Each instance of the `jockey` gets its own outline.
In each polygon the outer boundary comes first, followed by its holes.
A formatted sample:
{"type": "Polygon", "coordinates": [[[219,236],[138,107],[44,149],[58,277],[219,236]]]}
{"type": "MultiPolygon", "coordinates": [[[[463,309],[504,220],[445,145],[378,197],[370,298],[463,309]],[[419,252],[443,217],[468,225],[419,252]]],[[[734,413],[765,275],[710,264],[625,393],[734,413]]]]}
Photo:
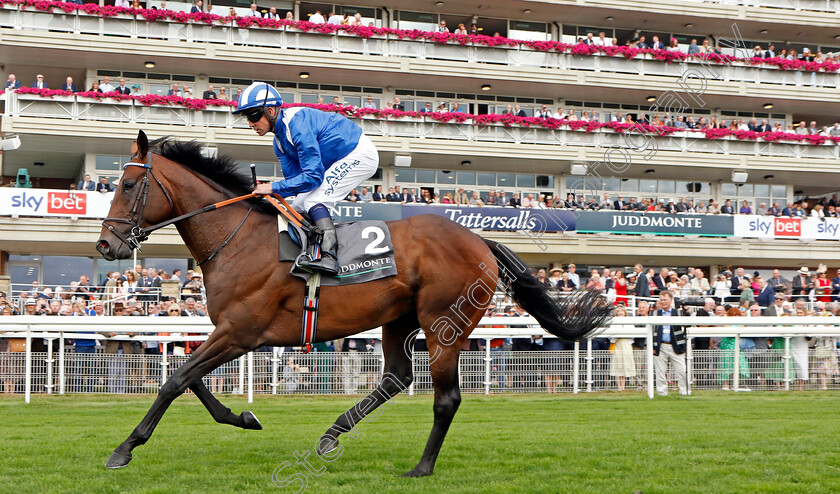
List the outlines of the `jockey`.
{"type": "Polygon", "coordinates": [[[296,196],[291,205],[298,211],[307,211],[314,225],[323,232],[321,244],[321,258],[308,263],[308,267],[336,275],[339,268],[337,260],[337,237],[329,209],[377,171],[379,160],[377,149],[358,125],[341,115],[306,107],[280,108],[283,103],[280,95],[274,87],[264,82],[255,82],[242,92],[235,113],[243,114],[254,131],[261,136],[270,132],[274,134],[274,152],[281,164],[284,178],[270,184],[259,184],[253,191],[259,194],[277,194],[283,197],[296,196]]]}

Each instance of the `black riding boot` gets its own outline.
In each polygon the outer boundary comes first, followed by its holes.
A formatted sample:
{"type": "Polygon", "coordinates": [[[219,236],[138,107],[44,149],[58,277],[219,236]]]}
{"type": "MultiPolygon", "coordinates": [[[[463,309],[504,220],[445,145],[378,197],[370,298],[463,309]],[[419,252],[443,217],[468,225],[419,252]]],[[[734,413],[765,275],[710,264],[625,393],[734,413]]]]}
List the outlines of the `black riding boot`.
{"type": "Polygon", "coordinates": [[[315,222],[315,226],[322,231],[322,240],[320,244],[321,254],[320,259],[314,260],[308,264],[308,268],[314,270],[318,270],[330,275],[338,275],[339,267],[337,259],[337,237],[335,227],[330,217],[326,217],[315,222]]]}

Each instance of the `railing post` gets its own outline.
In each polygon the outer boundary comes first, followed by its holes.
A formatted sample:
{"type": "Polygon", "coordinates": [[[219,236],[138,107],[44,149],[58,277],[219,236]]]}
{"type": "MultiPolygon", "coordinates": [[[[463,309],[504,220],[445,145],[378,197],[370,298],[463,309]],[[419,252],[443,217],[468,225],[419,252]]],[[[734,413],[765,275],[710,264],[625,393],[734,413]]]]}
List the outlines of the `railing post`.
{"type": "Polygon", "coordinates": [[[250,351],[247,355],[248,371],[248,403],[253,403],[254,383],[254,352],[250,351]]]}
{"type": "Polygon", "coordinates": [[[579,354],[580,346],[580,341],[576,339],[574,343],[573,366],[573,393],[575,394],[579,393],[579,366],[580,358],[579,354]]]}
{"type": "Polygon", "coordinates": [[[160,386],[162,387],[165,383],[167,379],[168,371],[168,359],[167,355],[169,342],[163,340],[162,344],[161,359],[160,363],[161,369],[161,373],[160,386]]]}
{"type": "Polygon", "coordinates": [[[271,373],[272,377],[271,382],[272,394],[275,395],[277,394],[278,380],[278,366],[279,360],[277,347],[272,347],[271,368],[271,373]]]}
{"type": "Polygon", "coordinates": [[[691,395],[691,386],[693,382],[693,374],[692,370],[693,366],[693,348],[689,334],[688,330],[686,330],[686,351],[685,355],[686,363],[685,361],[686,371],[685,369],[686,377],[686,389],[687,395],[691,395]]]}
{"type": "Polygon", "coordinates": [[[415,392],[415,382],[417,377],[416,372],[415,357],[416,353],[412,350],[410,355],[411,361],[411,374],[413,378],[408,388],[408,396],[414,396],[415,392]]]}
{"type": "Polygon", "coordinates": [[[739,391],[740,377],[740,334],[736,334],[735,337],[734,347],[733,372],[733,391],[739,391]]]}
{"type": "Polygon", "coordinates": [[[59,394],[64,395],[66,390],[65,367],[65,342],[63,332],[59,332],[59,394]]]}
{"type": "Polygon", "coordinates": [[[242,395],[244,394],[245,380],[245,357],[241,355],[238,359],[239,369],[239,374],[238,385],[239,383],[237,394],[242,395]]]}
{"type": "Polygon", "coordinates": [[[790,341],[791,337],[787,336],[783,338],[785,338],[785,345],[783,359],[784,370],[784,374],[785,392],[790,390],[791,375],[790,377],[790,361],[792,357],[791,352],[790,341]]]}
{"type": "Polygon", "coordinates": [[[488,395],[490,394],[491,382],[491,353],[490,349],[491,339],[489,338],[485,338],[485,355],[484,359],[485,363],[485,378],[484,380],[485,394],[488,395]]]}
{"type": "Polygon", "coordinates": [[[54,385],[52,380],[53,376],[53,364],[55,360],[53,356],[53,342],[54,338],[44,338],[48,340],[47,342],[47,353],[45,361],[46,363],[46,379],[45,386],[47,394],[52,394],[53,389],[54,385]]]}
{"type": "Polygon", "coordinates": [[[646,363],[647,385],[648,397],[653,400],[654,396],[654,388],[655,384],[654,380],[653,345],[653,325],[647,323],[646,328],[646,346],[645,350],[646,354],[646,363]]]}
{"type": "Polygon", "coordinates": [[[592,353],[592,339],[587,337],[586,354],[586,392],[592,392],[592,386],[593,382],[592,369],[593,358],[592,353]]]}
{"type": "Polygon", "coordinates": [[[25,387],[25,403],[30,403],[31,393],[31,384],[32,378],[31,374],[32,368],[32,347],[31,325],[28,324],[27,327],[25,343],[25,379],[24,383],[25,387]]]}

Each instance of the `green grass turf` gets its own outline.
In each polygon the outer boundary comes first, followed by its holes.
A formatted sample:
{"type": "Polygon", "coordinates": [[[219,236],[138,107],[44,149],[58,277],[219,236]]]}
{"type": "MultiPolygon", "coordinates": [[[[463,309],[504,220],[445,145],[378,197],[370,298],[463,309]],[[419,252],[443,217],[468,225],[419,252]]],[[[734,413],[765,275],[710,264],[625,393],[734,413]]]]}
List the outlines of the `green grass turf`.
{"type": "MultiPolygon", "coordinates": [[[[780,393],[744,393],[700,392],[689,398],[674,396],[649,400],[639,393],[625,394],[506,396],[464,396],[432,477],[416,479],[401,478],[419,459],[431,425],[431,396],[396,397],[376,420],[359,424],[359,438],[342,438],[344,452],[329,464],[310,454],[312,467],[327,469],[319,476],[308,474],[308,493],[483,493],[560,492],[649,493],[840,492],[840,394],[828,392],[780,393]]],[[[252,409],[264,425],[264,431],[247,431],[216,424],[193,395],[177,399],[148,443],[135,449],[133,462],[123,470],[106,470],[103,465],[110,452],[127,436],[151,404],[153,398],[101,396],[37,396],[26,406],[20,396],[0,398],[0,492],[17,494],[31,492],[296,492],[299,482],[280,489],[271,482],[272,471],[286,460],[292,464],[278,475],[282,479],[307,470],[294,462],[293,452],[311,451],[320,434],[355,400],[343,397],[257,397],[251,406],[240,397],[222,396],[222,401],[235,410],[252,409]]]]}

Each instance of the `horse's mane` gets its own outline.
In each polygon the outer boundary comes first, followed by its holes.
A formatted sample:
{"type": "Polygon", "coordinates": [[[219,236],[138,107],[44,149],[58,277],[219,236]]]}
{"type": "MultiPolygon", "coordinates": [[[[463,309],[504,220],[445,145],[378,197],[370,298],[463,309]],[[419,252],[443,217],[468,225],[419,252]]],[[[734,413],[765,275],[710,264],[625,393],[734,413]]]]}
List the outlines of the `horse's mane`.
{"type": "MultiPolygon", "coordinates": [[[[169,137],[163,137],[150,142],[150,150],[184,167],[189,169],[208,180],[218,189],[222,191],[227,191],[236,196],[248,194],[253,190],[252,177],[248,166],[227,155],[207,156],[202,153],[203,146],[198,141],[179,141],[169,137]]],[[[253,200],[248,201],[257,209],[270,214],[277,214],[276,210],[262,200],[253,200]]]]}

